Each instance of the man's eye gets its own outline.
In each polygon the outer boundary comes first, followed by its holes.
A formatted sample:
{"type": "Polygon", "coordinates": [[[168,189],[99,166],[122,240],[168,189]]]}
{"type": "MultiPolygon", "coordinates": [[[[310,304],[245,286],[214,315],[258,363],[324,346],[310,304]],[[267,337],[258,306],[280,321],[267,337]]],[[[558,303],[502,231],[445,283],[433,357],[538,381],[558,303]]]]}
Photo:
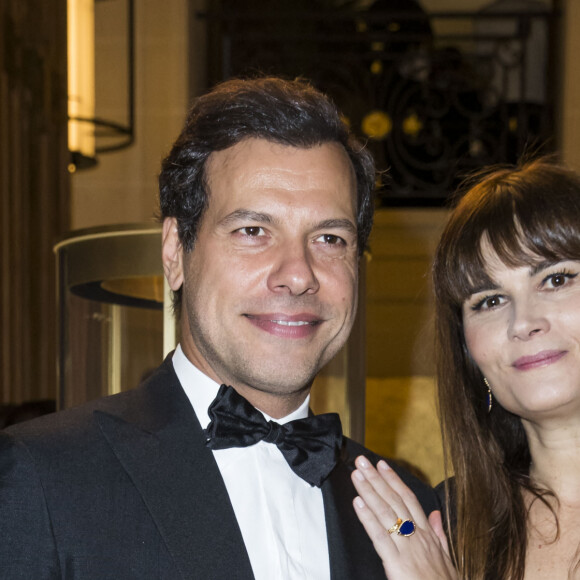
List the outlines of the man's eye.
{"type": "Polygon", "coordinates": [[[240,228],[238,231],[245,235],[252,237],[256,237],[262,235],[264,235],[264,232],[262,228],[257,226],[252,226],[248,227],[240,228]]]}
{"type": "Polygon", "coordinates": [[[345,244],[345,243],[344,239],[336,235],[330,234],[324,234],[318,237],[317,240],[326,244],[333,245],[345,244]]]}

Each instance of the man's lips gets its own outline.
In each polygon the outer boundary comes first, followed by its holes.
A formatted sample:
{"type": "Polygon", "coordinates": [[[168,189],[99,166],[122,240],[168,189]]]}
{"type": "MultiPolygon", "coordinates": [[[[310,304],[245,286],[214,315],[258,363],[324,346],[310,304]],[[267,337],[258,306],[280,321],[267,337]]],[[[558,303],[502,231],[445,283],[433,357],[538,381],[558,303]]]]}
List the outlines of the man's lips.
{"type": "Polygon", "coordinates": [[[324,321],[321,318],[311,313],[301,313],[294,315],[287,315],[278,313],[258,314],[260,315],[248,314],[244,315],[252,324],[269,333],[278,336],[286,338],[304,338],[309,336],[315,332],[316,327],[324,321]]]}
{"type": "Polygon", "coordinates": [[[546,366],[556,362],[568,353],[566,350],[546,350],[531,356],[524,356],[517,359],[512,366],[519,370],[529,370],[543,366],[546,366]]]}

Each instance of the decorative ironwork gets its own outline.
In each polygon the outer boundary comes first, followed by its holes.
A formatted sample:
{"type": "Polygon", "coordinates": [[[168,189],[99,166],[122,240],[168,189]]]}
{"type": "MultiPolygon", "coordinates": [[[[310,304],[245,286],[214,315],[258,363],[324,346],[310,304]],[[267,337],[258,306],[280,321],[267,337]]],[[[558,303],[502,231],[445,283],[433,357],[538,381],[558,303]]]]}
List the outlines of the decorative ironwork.
{"type": "Polygon", "coordinates": [[[313,11],[312,6],[323,7],[322,0],[272,3],[249,0],[223,0],[219,10],[197,15],[207,20],[210,52],[210,84],[234,76],[248,76],[258,72],[310,78],[314,85],[331,95],[359,136],[367,140],[385,177],[379,188],[379,205],[440,205],[467,172],[492,163],[515,162],[526,150],[543,151],[552,147],[552,104],[549,75],[551,32],[556,13],[540,2],[530,1],[531,8],[521,12],[501,12],[501,1],[477,13],[426,13],[412,0],[377,0],[364,11],[327,6],[313,11]]]}

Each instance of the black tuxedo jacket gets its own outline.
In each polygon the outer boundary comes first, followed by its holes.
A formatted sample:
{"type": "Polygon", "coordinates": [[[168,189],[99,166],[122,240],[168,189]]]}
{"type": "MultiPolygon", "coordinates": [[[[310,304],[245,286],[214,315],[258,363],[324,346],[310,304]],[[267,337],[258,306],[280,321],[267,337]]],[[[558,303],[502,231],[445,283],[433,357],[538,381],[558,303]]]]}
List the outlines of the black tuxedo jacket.
{"type": "MultiPolygon", "coordinates": [[[[150,379],[136,389],[12,427],[0,433],[0,579],[39,580],[61,578],[91,580],[252,579],[253,574],[228,494],[211,451],[205,447],[203,432],[168,358],[150,379]]],[[[354,442],[345,438],[340,462],[322,486],[329,547],[332,580],[364,580],[384,578],[383,567],[354,512],[352,501],[356,494],[350,479],[354,458],[364,452],[373,462],[379,458],[354,442]]],[[[403,471],[402,475],[417,494],[427,513],[439,507],[434,492],[403,471]]]]}

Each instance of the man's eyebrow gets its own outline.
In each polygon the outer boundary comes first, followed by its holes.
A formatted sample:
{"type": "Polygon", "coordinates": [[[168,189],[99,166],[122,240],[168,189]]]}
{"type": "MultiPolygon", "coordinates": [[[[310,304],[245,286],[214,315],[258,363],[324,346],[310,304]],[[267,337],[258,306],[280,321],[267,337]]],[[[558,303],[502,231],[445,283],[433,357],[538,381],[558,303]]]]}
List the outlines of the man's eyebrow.
{"type": "Polygon", "coordinates": [[[336,219],[328,219],[318,223],[315,227],[316,230],[329,229],[339,229],[346,230],[353,235],[357,235],[357,228],[351,220],[344,218],[336,219]]]}
{"type": "MultiPolygon", "coordinates": [[[[232,224],[236,224],[240,221],[246,221],[269,224],[274,223],[274,219],[270,214],[253,211],[242,208],[235,210],[220,220],[220,224],[227,226],[232,224]]],[[[314,230],[331,229],[340,229],[345,230],[354,235],[357,233],[357,228],[350,219],[342,218],[336,218],[321,221],[314,226],[314,230]]]]}
{"type": "Polygon", "coordinates": [[[231,224],[234,224],[240,221],[248,221],[262,223],[272,223],[274,218],[269,214],[257,212],[245,209],[238,209],[225,216],[220,222],[221,224],[227,226],[231,224]]]}

